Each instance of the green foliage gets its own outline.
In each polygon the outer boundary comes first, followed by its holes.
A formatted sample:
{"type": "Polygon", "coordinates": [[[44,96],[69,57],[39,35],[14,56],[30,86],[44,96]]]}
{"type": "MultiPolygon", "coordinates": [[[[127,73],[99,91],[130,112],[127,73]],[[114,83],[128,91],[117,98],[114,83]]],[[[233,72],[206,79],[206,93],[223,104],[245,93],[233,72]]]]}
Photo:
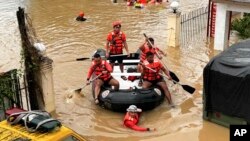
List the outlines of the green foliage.
{"type": "Polygon", "coordinates": [[[250,16],[250,13],[244,13],[244,16],[250,16]]]}
{"type": "Polygon", "coordinates": [[[13,91],[13,85],[11,84],[13,81],[13,74],[14,76],[17,72],[17,70],[12,70],[0,76],[0,108],[4,103],[4,97],[5,97],[12,100],[13,98],[14,93],[15,95],[15,91],[13,91]]]}
{"type": "Polygon", "coordinates": [[[250,14],[244,14],[244,17],[241,19],[237,19],[232,22],[232,29],[235,30],[239,32],[239,36],[243,39],[250,38],[250,14]]]}

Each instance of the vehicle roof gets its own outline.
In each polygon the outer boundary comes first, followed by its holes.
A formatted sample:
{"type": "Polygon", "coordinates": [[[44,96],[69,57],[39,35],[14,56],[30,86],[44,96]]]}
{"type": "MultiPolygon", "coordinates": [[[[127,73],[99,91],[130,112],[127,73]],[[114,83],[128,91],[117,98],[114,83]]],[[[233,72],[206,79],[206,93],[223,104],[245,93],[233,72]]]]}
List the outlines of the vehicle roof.
{"type": "MultiPolygon", "coordinates": [[[[74,131],[64,126],[63,126],[57,130],[50,132],[43,133],[39,132],[32,133],[28,132],[26,128],[24,126],[20,125],[9,125],[6,120],[1,122],[0,123],[0,131],[1,137],[0,135],[0,140],[7,140],[5,141],[12,140],[18,138],[30,139],[36,141],[42,141],[49,140],[53,141],[61,139],[67,135],[75,133],[74,132],[74,131]]],[[[80,138],[82,138],[78,136],[78,135],[76,136],[80,138]]],[[[82,139],[84,140],[83,137],[82,139]]]]}

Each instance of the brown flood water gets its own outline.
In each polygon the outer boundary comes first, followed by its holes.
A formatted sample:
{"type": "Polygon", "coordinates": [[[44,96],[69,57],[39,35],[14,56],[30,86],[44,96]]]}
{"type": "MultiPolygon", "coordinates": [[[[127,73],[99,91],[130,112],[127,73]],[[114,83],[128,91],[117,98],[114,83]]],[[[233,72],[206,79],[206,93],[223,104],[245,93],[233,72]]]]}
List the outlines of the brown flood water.
{"type": "MultiPolygon", "coordinates": [[[[127,7],[122,0],[118,1],[118,4],[114,4],[109,0],[41,0],[37,1],[33,0],[22,1],[12,0],[5,1],[1,0],[0,5],[1,12],[0,17],[1,28],[0,33],[1,50],[0,55],[0,72],[6,71],[19,65],[20,39],[15,14],[18,6],[25,6],[27,12],[32,19],[34,29],[36,30],[37,36],[47,46],[47,55],[54,60],[53,70],[56,99],[56,110],[58,117],[63,123],[88,139],[92,141],[117,141],[115,140],[143,141],[229,141],[229,131],[228,129],[202,119],[202,73],[205,65],[214,54],[205,40],[192,46],[176,48],[167,47],[167,33],[166,20],[167,12],[166,7],[168,4],[159,5],[155,6],[151,5],[143,9],[135,9],[132,7],[127,7]],[[104,48],[107,33],[113,29],[111,23],[115,20],[122,20],[122,31],[126,32],[128,45],[130,52],[136,51],[138,47],[144,40],[143,33],[155,38],[155,42],[161,49],[166,51],[168,55],[164,60],[170,69],[177,74],[183,84],[187,84],[196,87],[195,93],[191,95],[185,91],[179,86],[168,82],[169,88],[172,94],[174,102],[177,106],[173,109],[169,108],[167,103],[165,102],[155,109],[142,114],[140,125],[148,127],[157,127],[157,132],[144,133],[133,131],[122,126],[123,114],[111,112],[101,108],[95,105],[92,97],[90,87],[85,89],[86,97],[75,96],[67,102],[65,98],[69,91],[79,88],[85,83],[87,70],[91,61],[84,61],[78,62],[74,59],[84,57],[89,57],[98,48],[104,48]],[[75,18],[82,9],[88,20],[84,22],[76,22],[75,18]]],[[[202,1],[197,0],[197,6],[187,0],[181,0],[183,10],[197,7],[202,1]]]]}

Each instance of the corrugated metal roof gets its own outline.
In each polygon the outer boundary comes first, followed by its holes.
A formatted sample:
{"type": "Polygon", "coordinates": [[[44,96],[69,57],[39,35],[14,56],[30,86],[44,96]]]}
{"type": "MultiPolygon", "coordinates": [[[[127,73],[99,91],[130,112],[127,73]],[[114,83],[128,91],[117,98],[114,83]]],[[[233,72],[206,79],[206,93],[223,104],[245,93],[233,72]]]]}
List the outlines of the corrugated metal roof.
{"type": "Polygon", "coordinates": [[[64,135],[62,134],[68,135],[66,134],[70,132],[71,131],[63,126],[57,131],[51,132],[44,132],[46,133],[36,132],[32,133],[27,131],[27,129],[23,126],[19,124],[13,126],[9,125],[6,121],[2,121],[1,123],[0,121],[0,141],[10,141],[14,139],[20,138],[24,139],[28,140],[27,139],[39,141],[42,140],[42,141],[49,140],[56,138],[56,136],[64,135]],[[61,132],[58,132],[59,131],[61,132]]]}
{"type": "Polygon", "coordinates": [[[30,139],[26,137],[21,134],[18,133],[11,130],[8,130],[4,128],[0,127],[0,135],[1,133],[0,140],[3,141],[1,140],[6,141],[8,141],[17,139],[30,140],[30,139]]]}

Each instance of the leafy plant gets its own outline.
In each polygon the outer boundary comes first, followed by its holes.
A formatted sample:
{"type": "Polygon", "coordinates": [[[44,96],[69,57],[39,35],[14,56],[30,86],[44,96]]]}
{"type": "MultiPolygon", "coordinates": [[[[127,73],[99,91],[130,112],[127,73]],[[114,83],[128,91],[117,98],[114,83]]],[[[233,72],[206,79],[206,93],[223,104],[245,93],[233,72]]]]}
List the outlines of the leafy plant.
{"type": "Polygon", "coordinates": [[[250,14],[244,14],[244,17],[241,19],[235,19],[232,23],[232,29],[237,31],[239,32],[239,36],[243,39],[250,38],[250,14]]]}
{"type": "Polygon", "coordinates": [[[15,92],[13,91],[13,87],[11,83],[13,80],[11,76],[11,75],[16,74],[16,70],[11,70],[0,77],[0,106],[3,106],[4,102],[4,97],[8,98],[9,100],[13,101],[13,96],[15,92]]]}

